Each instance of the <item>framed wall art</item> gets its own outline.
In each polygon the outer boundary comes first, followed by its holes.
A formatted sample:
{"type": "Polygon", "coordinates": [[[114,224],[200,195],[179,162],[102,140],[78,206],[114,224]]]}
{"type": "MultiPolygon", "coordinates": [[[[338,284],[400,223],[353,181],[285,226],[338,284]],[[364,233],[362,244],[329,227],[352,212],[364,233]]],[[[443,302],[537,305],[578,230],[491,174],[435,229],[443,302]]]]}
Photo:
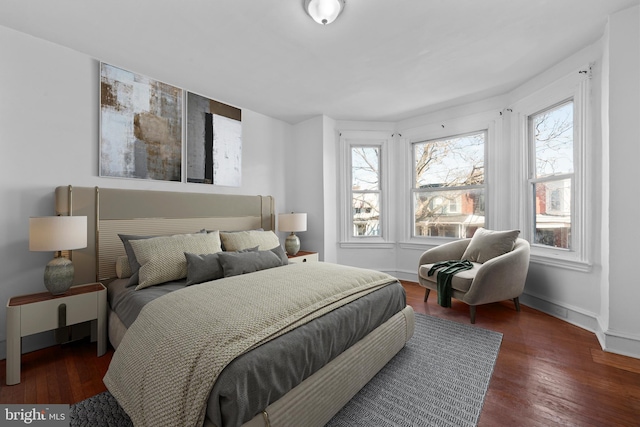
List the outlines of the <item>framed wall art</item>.
{"type": "Polygon", "coordinates": [[[100,176],[109,177],[132,178],[171,181],[182,181],[182,148],[183,90],[138,74],[103,63],[100,63],[100,176]]]}
{"type": "Polygon", "coordinates": [[[240,187],[241,183],[242,137],[241,110],[187,91],[187,182],[202,183],[226,186],[240,187]]]}

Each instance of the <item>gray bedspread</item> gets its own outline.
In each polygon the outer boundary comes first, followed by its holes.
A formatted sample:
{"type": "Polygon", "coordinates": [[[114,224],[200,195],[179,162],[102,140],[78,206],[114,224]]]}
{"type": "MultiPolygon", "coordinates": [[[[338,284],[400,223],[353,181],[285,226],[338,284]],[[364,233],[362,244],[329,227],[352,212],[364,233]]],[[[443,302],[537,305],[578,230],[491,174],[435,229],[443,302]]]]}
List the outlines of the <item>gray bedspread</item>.
{"type": "MultiPolygon", "coordinates": [[[[349,304],[337,309],[267,343],[237,358],[222,371],[211,392],[207,407],[207,417],[217,426],[238,426],[248,421],[308,377],[406,306],[406,299],[403,287],[398,282],[373,292],[349,304]]],[[[126,287],[126,281],[118,280],[109,285],[109,304],[124,324],[129,327],[142,307],[151,300],[184,287],[184,281],[165,284],[135,291],[133,287],[126,287]]]]}
{"type": "Polygon", "coordinates": [[[115,311],[118,317],[127,328],[129,328],[138,315],[143,306],[157,298],[185,287],[186,279],[153,286],[135,291],[135,285],[127,286],[129,279],[118,279],[107,285],[108,293],[108,301],[110,309],[115,311]]]}

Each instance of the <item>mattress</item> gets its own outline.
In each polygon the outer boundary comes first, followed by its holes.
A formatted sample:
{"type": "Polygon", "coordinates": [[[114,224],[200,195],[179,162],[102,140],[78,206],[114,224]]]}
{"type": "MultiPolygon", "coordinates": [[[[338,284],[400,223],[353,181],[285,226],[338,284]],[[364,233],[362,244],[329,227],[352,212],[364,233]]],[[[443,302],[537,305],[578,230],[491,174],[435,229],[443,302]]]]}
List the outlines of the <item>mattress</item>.
{"type": "MultiPolygon", "coordinates": [[[[396,282],[314,320],[237,358],[223,370],[210,394],[207,407],[207,418],[216,425],[233,426],[242,425],[339,355],[406,306],[406,299],[403,287],[396,282]]],[[[123,324],[128,327],[145,304],[168,293],[177,291],[185,286],[184,282],[178,281],[135,291],[133,287],[126,287],[126,280],[118,280],[111,283],[108,288],[109,304],[123,324]]]]}

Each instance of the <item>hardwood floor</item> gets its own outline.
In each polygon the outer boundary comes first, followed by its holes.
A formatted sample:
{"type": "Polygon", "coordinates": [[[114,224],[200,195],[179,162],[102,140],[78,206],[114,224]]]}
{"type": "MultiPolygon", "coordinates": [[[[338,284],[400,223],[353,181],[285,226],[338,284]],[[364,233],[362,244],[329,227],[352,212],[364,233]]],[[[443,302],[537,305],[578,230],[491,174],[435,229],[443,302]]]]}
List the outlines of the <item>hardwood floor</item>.
{"type": "Polygon", "coordinates": [[[59,346],[55,346],[22,355],[21,384],[6,386],[6,367],[5,360],[0,362],[0,403],[37,404],[75,403],[89,397],[106,390],[102,380],[106,372],[114,350],[109,346],[106,354],[101,357],[97,357],[96,343],[91,343],[86,340],[59,346]]]}
{"type": "MultiPolygon", "coordinates": [[[[501,332],[503,340],[479,422],[479,426],[552,426],[559,425],[582,426],[640,426],[640,360],[603,352],[594,334],[525,306],[519,314],[510,301],[477,307],[476,326],[501,332]]],[[[101,358],[96,357],[96,343],[81,342],[45,349],[22,355],[22,382],[14,386],[5,386],[5,361],[0,362],[0,403],[74,403],[105,390],[102,380],[113,354],[112,348],[101,358]]],[[[409,303],[415,311],[462,323],[469,323],[468,305],[453,300],[453,308],[443,308],[437,305],[435,292],[431,293],[428,302],[423,302],[424,290],[415,283],[403,282],[409,303]]]]}
{"type": "MultiPolygon", "coordinates": [[[[503,339],[479,422],[479,426],[620,426],[640,426],[640,360],[602,352],[600,345],[594,334],[528,307],[521,305],[521,313],[516,312],[512,301],[478,306],[475,326],[503,333],[503,339]]],[[[437,306],[437,297],[432,291],[427,303],[423,302],[424,290],[415,283],[403,282],[407,295],[407,302],[418,312],[463,323],[469,323],[469,310],[466,304],[452,300],[452,309],[437,306]]]]}

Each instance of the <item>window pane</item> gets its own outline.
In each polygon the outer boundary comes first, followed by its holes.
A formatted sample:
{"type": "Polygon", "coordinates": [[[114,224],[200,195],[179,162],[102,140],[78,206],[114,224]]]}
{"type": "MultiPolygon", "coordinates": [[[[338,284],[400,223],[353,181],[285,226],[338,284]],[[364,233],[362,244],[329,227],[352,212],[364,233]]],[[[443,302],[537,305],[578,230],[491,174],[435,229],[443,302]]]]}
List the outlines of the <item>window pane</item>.
{"type": "Polygon", "coordinates": [[[463,238],[472,236],[477,228],[483,227],[485,222],[484,189],[474,189],[472,190],[442,191],[426,191],[416,192],[414,201],[415,211],[415,236],[433,236],[463,238]]]}
{"type": "Polygon", "coordinates": [[[415,189],[425,188],[479,185],[484,184],[484,155],[485,131],[472,134],[415,144],[415,189]]]}
{"type": "Polygon", "coordinates": [[[353,236],[380,236],[379,216],[380,216],[379,210],[380,206],[379,194],[375,193],[363,193],[353,192],[352,204],[353,208],[352,214],[353,220],[353,236]]]}
{"type": "Polygon", "coordinates": [[[533,184],[535,207],[535,234],[534,243],[555,247],[570,249],[571,225],[571,179],[563,179],[561,180],[533,184]]]}
{"type": "Polygon", "coordinates": [[[532,133],[535,146],[536,166],[535,177],[539,178],[558,174],[573,173],[573,101],[537,114],[531,117],[532,133]]]}
{"type": "Polygon", "coordinates": [[[351,154],[352,176],[352,190],[379,190],[380,154],[380,147],[352,147],[351,154]]]}

